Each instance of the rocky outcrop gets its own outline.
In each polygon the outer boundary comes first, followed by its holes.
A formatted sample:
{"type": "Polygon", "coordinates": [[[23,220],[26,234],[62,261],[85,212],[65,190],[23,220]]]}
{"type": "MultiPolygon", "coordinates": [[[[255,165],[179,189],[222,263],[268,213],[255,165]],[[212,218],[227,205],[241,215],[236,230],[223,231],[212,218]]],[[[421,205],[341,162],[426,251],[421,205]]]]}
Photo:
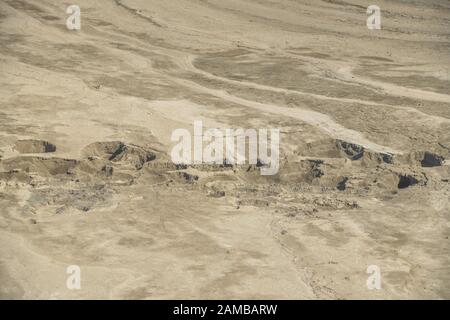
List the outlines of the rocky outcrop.
{"type": "Polygon", "coordinates": [[[55,152],[56,150],[56,146],[51,143],[47,141],[39,140],[30,139],[26,140],[19,140],[15,143],[13,148],[20,153],[42,153],[55,152]]]}

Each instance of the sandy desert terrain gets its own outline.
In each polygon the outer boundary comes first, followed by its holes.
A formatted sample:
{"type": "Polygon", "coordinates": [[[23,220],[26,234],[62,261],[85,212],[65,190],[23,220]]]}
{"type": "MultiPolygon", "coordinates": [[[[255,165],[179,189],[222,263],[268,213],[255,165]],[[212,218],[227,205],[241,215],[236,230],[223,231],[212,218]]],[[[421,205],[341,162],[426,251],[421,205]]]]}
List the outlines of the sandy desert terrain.
{"type": "Polygon", "coordinates": [[[54,0],[0,0],[0,299],[441,299],[450,299],[450,12],[449,0],[108,0],[67,2],[54,0]],[[174,165],[170,156],[172,132],[178,128],[192,129],[195,120],[202,120],[206,128],[280,128],[280,170],[275,176],[262,176],[256,165],[174,165]],[[373,3],[381,8],[382,30],[368,30],[366,8],[373,3]],[[81,30],[68,30],[66,8],[74,3],[81,8],[81,30]],[[67,268],[73,264],[81,268],[81,289],[67,288],[67,268]],[[381,268],[381,289],[369,290],[366,284],[370,264],[381,268]]]}

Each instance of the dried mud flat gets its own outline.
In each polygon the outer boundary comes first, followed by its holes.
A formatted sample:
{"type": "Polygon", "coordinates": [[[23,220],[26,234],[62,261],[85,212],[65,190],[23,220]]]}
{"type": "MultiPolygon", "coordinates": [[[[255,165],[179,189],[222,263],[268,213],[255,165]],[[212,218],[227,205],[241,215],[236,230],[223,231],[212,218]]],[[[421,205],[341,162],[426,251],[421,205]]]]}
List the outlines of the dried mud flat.
{"type": "Polygon", "coordinates": [[[368,1],[268,1],[126,0],[96,1],[76,0],[81,9],[81,31],[70,31],[65,26],[67,2],[7,0],[0,1],[0,299],[116,298],[120,299],[195,298],[253,299],[450,298],[449,240],[450,152],[450,3],[446,1],[377,1],[382,10],[382,30],[368,30],[365,24],[368,1]],[[202,120],[207,127],[281,128],[280,172],[273,176],[261,176],[257,166],[176,166],[170,162],[171,132],[177,128],[192,128],[193,120],[202,120]],[[68,290],[66,267],[77,264],[81,269],[81,290],[68,290]],[[368,265],[381,267],[382,290],[367,290],[368,265]]]}

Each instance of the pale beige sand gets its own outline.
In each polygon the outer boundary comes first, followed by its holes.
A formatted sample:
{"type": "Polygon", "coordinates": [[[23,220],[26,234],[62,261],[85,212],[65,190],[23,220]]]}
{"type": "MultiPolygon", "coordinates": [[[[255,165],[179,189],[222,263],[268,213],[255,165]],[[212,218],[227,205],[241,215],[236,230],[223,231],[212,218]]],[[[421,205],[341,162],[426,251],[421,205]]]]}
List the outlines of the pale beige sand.
{"type": "Polygon", "coordinates": [[[3,0],[0,6],[0,299],[114,298],[119,299],[223,298],[236,299],[375,299],[450,298],[449,237],[450,192],[448,160],[450,156],[450,2],[442,0],[376,1],[382,10],[382,30],[367,30],[366,9],[373,1],[245,0],[135,0],[75,1],[81,7],[81,31],[66,29],[66,3],[54,0],[3,0]],[[219,168],[208,166],[177,168],[170,162],[171,134],[175,128],[192,129],[194,120],[202,120],[205,127],[281,128],[281,167],[278,175],[262,177],[256,167],[219,168]],[[370,264],[381,267],[382,290],[368,290],[366,269],[370,264]],[[81,266],[81,290],[68,290],[66,268],[71,265],[81,266]],[[350,159],[351,148],[365,148],[361,159],[350,159]],[[121,140],[114,144],[91,143],[121,140]]]}

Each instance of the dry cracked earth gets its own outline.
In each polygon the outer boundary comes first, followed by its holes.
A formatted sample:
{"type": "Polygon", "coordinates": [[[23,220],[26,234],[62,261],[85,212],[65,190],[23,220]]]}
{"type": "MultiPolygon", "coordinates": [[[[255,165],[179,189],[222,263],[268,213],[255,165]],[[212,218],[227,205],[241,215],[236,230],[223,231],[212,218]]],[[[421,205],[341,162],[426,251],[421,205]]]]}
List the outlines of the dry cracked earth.
{"type": "Polygon", "coordinates": [[[450,1],[440,0],[359,0],[226,0],[128,0],[74,1],[81,9],[81,30],[66,29],[68,2],[52,0],[1,0],[0,11],[0,298],[5,299],[408,299],[450,299],[449,237],[450,198],[450,1]],[[234,128],[280,128],[280,171],[274,176],[262,176],[256,165],[174,165],[170,159],[171,133],[178,128],[192,129],[194,120],[202,120],[205,127],[234,128]],[[381,8],[382,30],[368,30],[366,8],[373,3],[381,8]],[[71,291],[66,285],[68,265],[81,267],[81,289],[71,291]],[[381,268],[381,289],[369,290],[366,284],[370,264],[381,268]]]}

